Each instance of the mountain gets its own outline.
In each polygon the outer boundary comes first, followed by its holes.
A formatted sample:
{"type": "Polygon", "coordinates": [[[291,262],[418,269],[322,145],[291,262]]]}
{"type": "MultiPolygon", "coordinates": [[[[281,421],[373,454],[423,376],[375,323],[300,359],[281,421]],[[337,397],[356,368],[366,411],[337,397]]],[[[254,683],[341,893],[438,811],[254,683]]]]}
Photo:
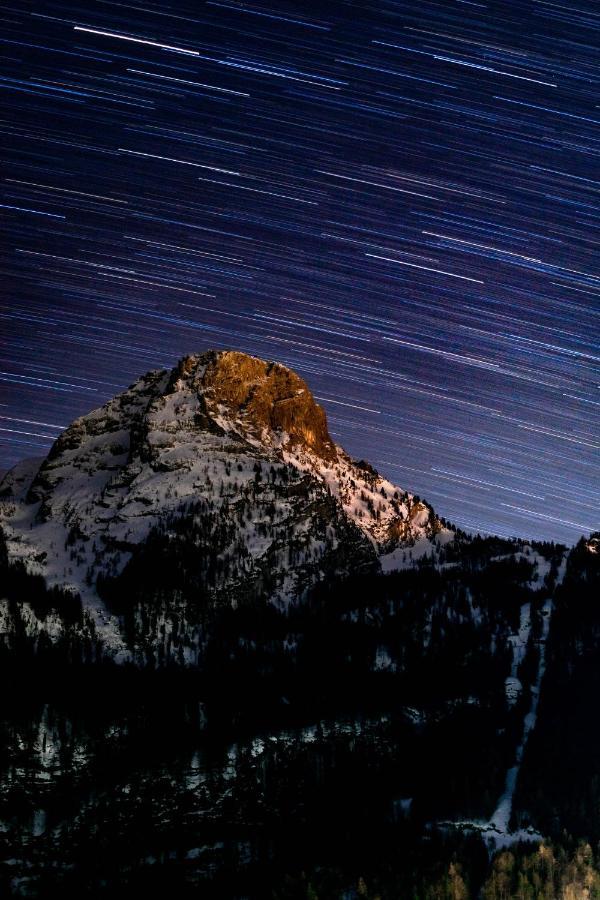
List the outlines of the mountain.
{"type": "Polygon", "coordinates": [[[102,407],[74,421],[56,441],[45,460],[24,461],[8,473],[0,484],[0,520],[10,561],[21,562],[29,573],[41,575],[48,585],[79,593],[98,633],[119,652],[123,651],[119,625],[98,596],[107,593],[107,584],[140,569],[150,546],[154,555],[177,557],[177,570],[184,568],[196,589],[198,604],[238,603],[256,596],[282,606],[299,601],[326,576],[396,569],[409,547],[413,556],[430,553],[454,537],[427,504],[380,476],[367,462],[354,460],[330,438],[325,414],[302,379],[289,368],[230,350],[184,357],[174,369],[151,371],[102,407]]]}
{"type": "Polygon", "coordinates": [[[150,372],[101,408],[73,422],[44,459],[23,461],[0,484],[0,679],[11,687],[0,699],[0,893],[10,896],[67,897],[171,893],[239,898],[472,897],[596,897],[600,886],[600,791],[600,729],[593,711],[600,686],[600,535],[592,534],[573,547],[467,535],[446,525],[427,504],[381,477],[367,462],[354,460],[332,441],[324,412],[299,376],[283,366],[232,351],[184,357],[173,370],[150,372]]]}

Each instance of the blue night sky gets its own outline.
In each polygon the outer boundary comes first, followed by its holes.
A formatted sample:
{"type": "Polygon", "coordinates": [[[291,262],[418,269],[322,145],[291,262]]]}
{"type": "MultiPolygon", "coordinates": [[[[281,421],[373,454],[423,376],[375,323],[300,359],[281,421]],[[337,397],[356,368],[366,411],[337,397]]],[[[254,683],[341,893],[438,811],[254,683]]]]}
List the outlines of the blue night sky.
{"type": "Polygon", "coordinates": [[[425,0],[421,2],[242,3],[232,2],[9,2],[0,9],[2,60],[0,255],[3,275],[0,393],[0,469],[28,456],[44,455],[63,426],[105,401],[149,368],[172,366],[181,354],[228,346],[284,362],[305,377],[326,409],[334,438],[353,454],[371,460],[389,479],[429,500],[440,514],[465,528],[571,542],[598,524],[598,389],[600,125],[600,7],[591,2],[425,0]]]}

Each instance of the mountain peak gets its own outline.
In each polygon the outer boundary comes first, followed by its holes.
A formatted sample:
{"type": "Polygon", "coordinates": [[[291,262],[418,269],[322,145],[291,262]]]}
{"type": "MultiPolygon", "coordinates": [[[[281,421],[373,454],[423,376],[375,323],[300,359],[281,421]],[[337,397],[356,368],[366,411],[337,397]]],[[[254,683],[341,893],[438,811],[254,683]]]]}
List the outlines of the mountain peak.
{"type": "MultiPolygon", "coordinates": [[[[454,538],[427,504],[388,481],[364,461],[356,462],[330,439],[325,413],[301,377],[285,366],[238,352],[213,350],[183,357],[172,370],[152,370],[98,409],[74,421],[55,442],[45,461],[23,464],[7,474],[0,485],[0,525],[10,561],[21,561],[30,572],[44,576],[49,585],[77,591],[94,615],[95,627],[117,638],[100,599],[97,586],[139,564],[147,544],[176,542],[184,555],[190,579],[199,581],[205,601],[259,595],[277,603],[295,602],[332,571],[341,574],[368,568],[389,571],[434,550],[434,545],[454,538]]],[[[173,576],[179,577],[178,561],[173,576]]]]}
{"type": "Polygon", "coordinates": [[[332,461],[337,457],[336,449],[328,430],[325,412],[316,402],[308,386],[298,374],[279,363],[266,361],[238,351],[227,350],[187,356],[183,358],[173,372],[170,389],[175,391],[184,387],[202,393],[208,415],[217,423],[224,417],[248,435],[266,444],[276,444],[287,451],[300,447],[306,448],[325,460],[332,461]]]}

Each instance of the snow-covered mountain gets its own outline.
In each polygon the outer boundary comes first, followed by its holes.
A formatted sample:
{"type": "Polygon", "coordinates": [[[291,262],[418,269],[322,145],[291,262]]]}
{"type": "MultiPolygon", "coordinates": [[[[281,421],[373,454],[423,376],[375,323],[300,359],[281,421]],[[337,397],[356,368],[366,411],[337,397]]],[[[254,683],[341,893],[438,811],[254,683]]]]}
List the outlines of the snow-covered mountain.
{"type": "Polygon", "coordinates": [[[286,367],[229,350],[184,357],[173,370],[151,371],[102,407],[73,422],[56,441],[46,459],[21,462],[0,482],[0,520],[10,560],[21,560],[30,572],[43,575],[48,583],[77,591],[100,625],[105,619],[97,590],[103,579],[118,577],[149,538],[162,530],[164,539],[192,541],[197,550],[197,567],[201,570],[210,556],[212,569],[205,582],[215,596],[235,599],[249,590],[262,593],[278,605],[293,602],[326,574],[395,568],[406,548],[418,542],[418,554],[453,538],[429,506],[380,476],[369,464],[352,460],[330,437],[325,414],[302,379],[286,367]]]}
{"type": "MultiPolygon", "coordinates": [[[[247,772],[264,772],[265,747],[279,755],[286,727],[315,720],[291,739],[301,759],[314,741],[328,740],[322,723],[332,716],[336,738],[347,733],[353,743],[347,759],[361,758],[384,773],[371,783],[392,802],[385,821],[428,822],[450,839],[481,841],[489,851],[540,841],[554,827],[556,802],[545,810],[539,799],[557,783],[558,760],[572,751],[560,743],[576,697],[584,696],[574,734],[587,726],[594,695],[600,627],[596,600],[600,576],[599,534],[584,538],[573,548],[493,537],[469,536],[447,527],[426,504],[381,477],[368,463],[354,460],[331,440],[325,414],[301,378],[285,367],[239,353],[213,351],[185,358],[171,371],[152,371],[106,405],[74,422],[55,443],[46,459],[24,461],[0,482],[0,668],[6,682],[23,686],[30,675],[35,698],[46,683],[80,689],[85,709],[93,708],[86,685],[95,685],[112,705],[115,686],[130,685],[135,709],[156,697],[170,708],[179,693],[185,729],[237,728],[253,737],[240,768],[239,795],[247,795],[247,772]],[[546,747],[556,744],[562,749],[550,758],[546,747]],[[135,662],[138,671],[112,663],[135,662]],[[535,773],[545,766],[548,773],[541,782],[535,773]]],[[[65,757],[85,763],[85,754],[57,752],[72,727],[59,727],[45,705],[37,730],[28,731],[42,769],[59,773],[65,757]]],[[[12,770],[22,764],[22,732],[11,728],[15,765],[0,787],[0,798],[12,795],[12,770]]],[[[589,827],[588,778],[579,787],[580,829],[589,827]]],[[[36,842],[45,823],[36,794],[30,816],[36,842]]],[[[165,801],[160,793],[159,812],[167,817],[173,799],[171,778],[165,801]]],[[[209,814],[215,823],[226,806],[218,793],[209,814]]],[[[228,776],[211,779],[230,794],[234,786],[228,776]]],[[[52,836],[47,859],[61,857],[52,836]]],[[[280,757],[298,780],[287,749],[280,757]]],[[[255,829],[255,791],[248,822],[255,829]]],[[[318,745],[318,770],[326,755],[318,745]]],[[[585,771],[596,773],[596,755],[585,771]]]]}

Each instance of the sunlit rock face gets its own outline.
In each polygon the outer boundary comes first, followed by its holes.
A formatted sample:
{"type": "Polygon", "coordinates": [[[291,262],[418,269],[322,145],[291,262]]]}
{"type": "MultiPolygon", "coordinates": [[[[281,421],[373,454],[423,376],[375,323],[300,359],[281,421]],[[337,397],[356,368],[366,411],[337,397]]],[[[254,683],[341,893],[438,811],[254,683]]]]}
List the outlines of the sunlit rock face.
{"type": "Polygon", "coordinates": [[[336,458],[336,449],[328,431],[325,413],[314,399],[307,385],[296,373],[282,365],[255,358],[239,352],[208,353],[200,357],[185,357],[178,368],[180,384],[191,378],[191,386],[204,396],[208,410],[214,420],[222,410],[229,420],[238,424],[245,432],[267,444],[279,443],[287,449],[302,447],[327,460],[336,458]]]}

